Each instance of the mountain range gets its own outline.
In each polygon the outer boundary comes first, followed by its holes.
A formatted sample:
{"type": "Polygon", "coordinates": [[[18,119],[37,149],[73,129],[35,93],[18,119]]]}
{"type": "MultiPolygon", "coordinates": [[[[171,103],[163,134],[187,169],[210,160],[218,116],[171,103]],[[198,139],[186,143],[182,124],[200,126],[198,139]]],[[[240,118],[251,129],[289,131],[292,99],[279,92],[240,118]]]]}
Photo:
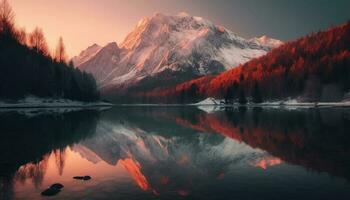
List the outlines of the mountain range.
{"type": "Polygon", "coordinates": [[[208,20],[198,17],[191,16],[186,13],[180,13],[174,16],[157,13],[150,17],[146,17],[140,20],[134,30],[128,34],[124,41],[119,44],[112,42],[102,47],[96,44],[91,46],[72,59],[75,65],[80,69],[93,74],[101,90],[102,94],[117,94],[132,90],[141,91],[153,89],[162,86],[170,86],[191,79],[205,75],[217,74],[244,63],[252,59],[264,55],[272,49],[281,45],[281,41],[264,36],[257,38],[245,39],[222,26],[214,24],[208,20]]]}

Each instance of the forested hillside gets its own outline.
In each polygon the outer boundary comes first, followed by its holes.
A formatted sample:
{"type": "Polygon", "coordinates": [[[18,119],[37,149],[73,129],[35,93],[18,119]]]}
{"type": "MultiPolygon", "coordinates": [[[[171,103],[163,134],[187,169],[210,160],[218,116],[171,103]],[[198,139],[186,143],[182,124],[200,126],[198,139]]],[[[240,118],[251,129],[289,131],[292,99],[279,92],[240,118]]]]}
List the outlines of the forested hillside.
{"type": "Polygon", "coordinates": [[[297,98],[301,101],[305,102],[328,101],[339,101],[343,99],[345,94],[349,92],[350,86],[350,21],[346,24],[308,35],[295,41],[289,42],[273,50],[266,55],[248,62],[233,69],[213,77],[204,77],[183,83],[175,87],[164,89],[156,89],[150,92],[138,94],[148,101],[177,102],[192,102],[200,100],[207,97],[213,97],[222,98],[229,102],[237,101],[244,104],[247,100],[258,103],[266,100],[270,100],[290,98],[297,98]]]}
{"type": "Polygon", "coordinates": [[[63,40],[60,38],[54,55],[51,55],[41,29],[37,28],[31,33],[27,34],[24,29],[19,29],[15,27],[14,20],[14,15],[8,2],[4,0],[0,2],[0,99],[17,99],[22,98],[28,95],[34,95],[40,97],[45,97],[64,98],[82,101],[94,101],[99,98],[99,94],[95,80],[92,75],[82,72],[78,69],[74,68],[73,64],[67,64],[67,60],[65,54],[63,40]]]}

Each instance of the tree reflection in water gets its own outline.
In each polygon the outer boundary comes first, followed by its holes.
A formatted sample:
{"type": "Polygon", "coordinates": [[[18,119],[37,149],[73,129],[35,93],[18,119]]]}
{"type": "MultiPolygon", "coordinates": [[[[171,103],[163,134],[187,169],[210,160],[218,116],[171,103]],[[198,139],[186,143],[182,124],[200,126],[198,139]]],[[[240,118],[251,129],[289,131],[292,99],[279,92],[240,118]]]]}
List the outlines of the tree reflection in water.
{"type": "Polygon", "coordinates": [[[95,132],[97,121],[99,117],[99,111],[87,110],[81,111],[65,113],[44,114],[40,114],[32,116],[16,112],[0,112],[0,119],[0,171],[1,199],[11,199],[13,195],[13,185],[14,181],[18,181],[24,184],[27,179],[31,179],[35,187],[39,187],[43,180],[48,163],[48,159],[51,152],[55,152],[56,160],[60,175],[63,173],[64,161],[64,150],[67,146],[80,141],[81,139],[91,137],[95,132]]]}

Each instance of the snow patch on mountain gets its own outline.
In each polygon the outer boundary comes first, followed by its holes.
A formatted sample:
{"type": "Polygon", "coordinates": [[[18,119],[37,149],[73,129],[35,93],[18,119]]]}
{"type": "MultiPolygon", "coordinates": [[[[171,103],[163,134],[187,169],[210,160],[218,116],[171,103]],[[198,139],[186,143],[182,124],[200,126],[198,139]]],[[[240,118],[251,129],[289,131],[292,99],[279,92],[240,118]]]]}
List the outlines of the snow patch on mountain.
{"type": "Polygon", "coordinates": [[[224,65],[228,67],[225,69],[229,69],[233,67],[244,63],[247,62],[253,58],[259,57],[265,55],[266,51],[262,49],[244,49],[234,46],[228,46],[220,49],[219,48],[219,53],[217,54],[216,59],[217,60],[224,64],[224,65]]]}
{"type": "Polygon", "coordinates": [[[276,39],[270,38],[265,35],[262,35],[264,36],[253,38],[249,41],[251,41],[257,43],[261,45],[267,46],[271,48],[275,48],[280,46],[284,43],[281,41],[276,39]]]}

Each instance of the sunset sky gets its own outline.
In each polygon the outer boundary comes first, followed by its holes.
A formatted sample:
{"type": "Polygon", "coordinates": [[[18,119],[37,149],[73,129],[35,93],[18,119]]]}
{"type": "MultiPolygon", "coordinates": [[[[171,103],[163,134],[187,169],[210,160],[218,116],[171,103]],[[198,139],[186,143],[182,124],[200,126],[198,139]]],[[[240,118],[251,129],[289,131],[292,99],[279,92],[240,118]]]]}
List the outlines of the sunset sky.
{"type": "Polygon", "coordinates": [[[291,40],[311,32],[326,28],[332,25],[343,23],[350,19],[350,0],[344,0],[329,1],[325,0],[294,0],[290,1],[284,0],[57,0],[9,0],[16,14],[16,22],[19,27],[25,27],[28,32],[36,26],[43,28],[50,47],[54,48],[59,37],[62,36],[65,42],[69,56],[77,55],[82,50],[94,43],[102,45],[114,41],[120,43],[142,17],[152,15],[156,12],[161,12],[167,14],[175,14],[184,11],[192,15],[204,17],[237,33],[242,36],[247,38],[264,35],[283,40],[291,40]]]}

